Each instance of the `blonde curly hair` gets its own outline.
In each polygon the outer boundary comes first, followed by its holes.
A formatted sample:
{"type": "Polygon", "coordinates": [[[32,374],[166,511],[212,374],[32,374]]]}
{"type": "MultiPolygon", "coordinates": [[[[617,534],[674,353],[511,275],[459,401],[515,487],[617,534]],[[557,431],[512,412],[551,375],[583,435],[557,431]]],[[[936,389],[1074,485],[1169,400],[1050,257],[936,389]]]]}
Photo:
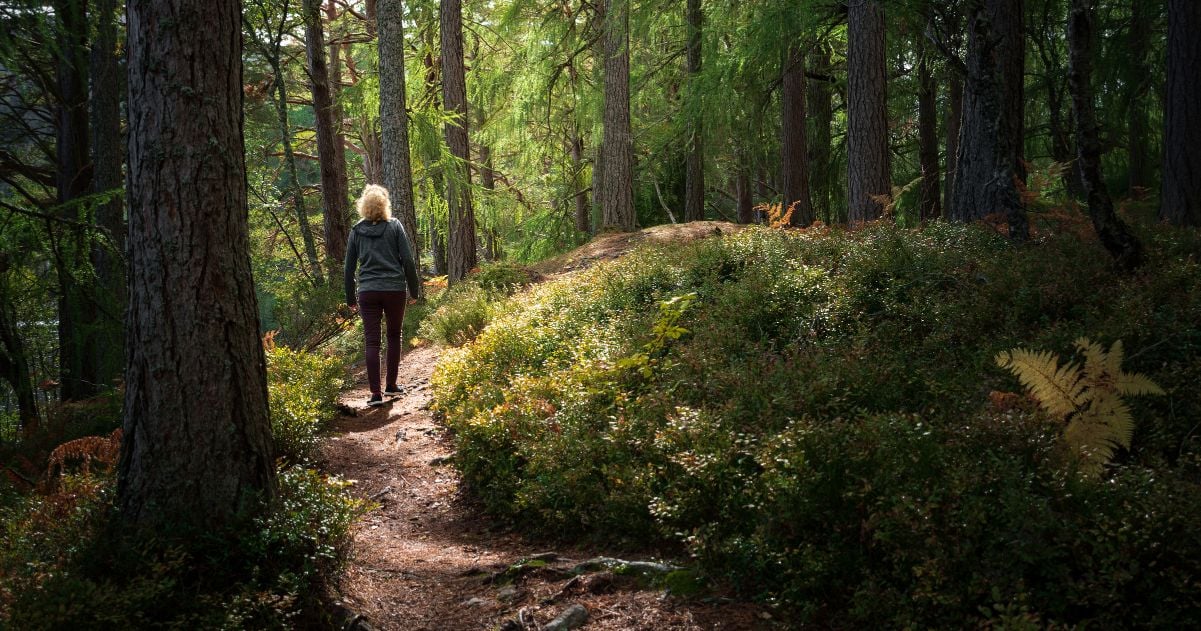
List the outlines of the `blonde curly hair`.
{"type": "Polygon", "coordinates": [[[390,200],[388,190],[381,186],[372,184],[365,187],[361,195],[356,202],[356,210],[363,219],[374,222],[391,220],[390,200]]]}

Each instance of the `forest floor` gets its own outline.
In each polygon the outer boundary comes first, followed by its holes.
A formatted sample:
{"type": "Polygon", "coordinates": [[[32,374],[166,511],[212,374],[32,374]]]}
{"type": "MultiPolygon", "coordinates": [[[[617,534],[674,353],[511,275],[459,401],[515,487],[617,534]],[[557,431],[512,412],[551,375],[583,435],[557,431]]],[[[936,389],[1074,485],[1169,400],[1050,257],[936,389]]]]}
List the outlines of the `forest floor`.
{"type": "Polygon", "coordinates": [[[438,348],[426,347],[409,351],[402,361],[400,385],[406,391],[385,407],[366,408],[368,393],[362,364],[357,367],[354,386],[342,394],[343,413],[322,450],[324,470],[353,481],[353,494],[379,503],[356,525],[350,563],[340,580],[337,597],[344,608],[364,617],[373,628],[419,630],[540,629],[573,604],[583,605],[590,614],[584,629],[689,629],[758,629],[776,626],[769,613],[759,606],[716,597],[685,599],[666,594],[662,589],[642,588],[631,578],[598,571],[575,578],[569,571],[579,562],[602,556],[644,561],[648,555],[574,545],[555,545],[526,537],[489,518],[461,489],[456,471],[445,462],[453,450],[452,439],[428,409],[431,399],[429,380],[438,358],[438,348]],[[505,571],[536,555],[546,560],[522,571],[505,571]]]}

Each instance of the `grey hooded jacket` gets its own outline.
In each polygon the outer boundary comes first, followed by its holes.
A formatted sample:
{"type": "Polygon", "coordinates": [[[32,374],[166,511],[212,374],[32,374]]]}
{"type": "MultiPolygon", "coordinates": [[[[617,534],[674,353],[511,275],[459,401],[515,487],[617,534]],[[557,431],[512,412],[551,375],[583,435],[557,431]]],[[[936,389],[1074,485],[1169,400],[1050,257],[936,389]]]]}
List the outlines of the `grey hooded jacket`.
{"type": "Polygon", "coordinates": [[[357,304],[357,295],[355,287],[355,270],[358,269],[358,291],[406,291],[406,286],[410,296],[418,296],[419,280],[407,236],[399,220],[394,218],[387,221],[372,222],[365,220],[358,222],[351,230],[348,242],[344,270],[344,279],[347,305],[357,304]]]}

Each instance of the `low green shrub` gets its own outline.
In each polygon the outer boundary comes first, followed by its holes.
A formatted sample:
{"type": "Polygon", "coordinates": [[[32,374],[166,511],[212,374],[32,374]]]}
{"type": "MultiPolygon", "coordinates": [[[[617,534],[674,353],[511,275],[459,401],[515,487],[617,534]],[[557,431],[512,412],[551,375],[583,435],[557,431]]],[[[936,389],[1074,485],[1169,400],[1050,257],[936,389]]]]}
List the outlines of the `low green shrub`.
{"type": "Polygon", "coordinates": [[[160,537],[139,537],[123,532],[114,516],[114,477],[68,476],[59,491],[49,496],[34,495],[0,513],[0,622],[9,628],[32,629],[121,628],[284,628],[328,626],[318,605],[323,582],[334,575],[344,561],[351,523],[366,507],[343,490],[346,484],[308,469],[292,468],[280,471],[278,497],[261,516],[242,520],[225,531],[200,533],[186,538],[178,533],[162,533],[160,537]]]}
{"type": "Polygon", "coordinates": [[[339,357],[295,350],[282,346],[268,345],[267,353],[268,388],[272,430],[277,456],[290,463],[307,462],[321,434],[330,420],[335,416],[334,403],[345,382],[345,369],[339,357]]]}
{"type": "Polygon", "coordinates": [[[1201,438],[1193,430],[1201,416],[1201,235],[1158,228],[1143,234],[1151,261],[1138,275],[1118,276],[1097,244],[1060,234],[1020,247],[977,227],[937,223],[917,231],[876,224],[862,230],[795,233],[756,229],[692,244],[646,247],[619,261],[530,289],[500,304],[476,339],[445,354],[433,378],[436,402],[456,434],[457,462],[467,486],[493,512],[527,529],[683,545],[711,573],[727,577],[746,592],[780,602],[797,620],[827,626],[960,626],[1014,621],[1116,627],[1140,624],[1181,625],[1200,621],[1201,544],[1185,526],[1201,518],[1201,438]],[[1083,334],[1108,344],[1121,338],[1128,352],[1124,367],[1152,378],[1168,395],[1130,401],[1137,423],[1130,450],[1121,450],[1100,482],[1083,477],[1051,425],[1034,411],[992,409],[989,392],[1020,390],[1019,383],[992,362],[998,352],[1021,346],[1064,352],[1083,334]]]}
{"type": "Polygon", "coordinates": [[[471,341],[489,324],[502,303],[517,290],[529,284],[531,280],[530,273],[522,266],[506,263],[494,263],[483,266],[480,271],[462,282],[440,293],[434,300],[428,312],[420,314],[421,320],[418,335],[443,345],[458,346],[471,341]]]}

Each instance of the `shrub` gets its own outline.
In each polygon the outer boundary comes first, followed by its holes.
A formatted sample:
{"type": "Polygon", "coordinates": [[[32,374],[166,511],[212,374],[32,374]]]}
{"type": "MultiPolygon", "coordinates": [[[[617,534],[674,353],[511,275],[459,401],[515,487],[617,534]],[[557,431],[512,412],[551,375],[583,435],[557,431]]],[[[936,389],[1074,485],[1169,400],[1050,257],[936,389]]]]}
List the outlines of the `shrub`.
{"type": "Polygon", "coordinates": [[[523,266],[506,263],[495,263],[483,266],[481,270],[463,282],[442,292],[436,300],[432,310],[422,315],[419,335],[444,345],[459,346],[472,340],[490,323],[500,304],[517,290],[530,283],[531,275],[523,266]]]}
{"type": "Polygon", "coordinates": [[[338,357],[324,355],[317,352],[306,352],[268,344],[266,349],[269,399],[272,429],[277,455],[290,463],[305,462],[309,459],[322,431],[335,414],[333,405],[344,384],[344,367],[338,357]]]}
{"type": "Polygon", "coordinates": [[[792,233],[757,228],[692,244],[644,247],[624,259],[532,288],[500,304],[475,340],[445,354],[433,378],[436,403],[454,431],[463,479],[492,512],[528,529],[684,545],[711,572],[730,577],[743,591],[780,601],[799,620],[826,626],[962,626],[1002,620],[1105,626],[1198,623],[1201,613],[1194,577],[1201,571],[1201,548],[1184,525],[1201,517],[1201,442],[1192,430],[1201,415],[1201,295],[1200,236],[1158,229],[1145,235],[1151,261],[1139,276],[1116,277],[1099,246],[1065,234],[1020,248],[981,228],[936,223],[918,231],[877,224],[852,233],[835,229],[792,233]],[[1024,412],[991,410],[987,393],[1020,387],[991,360],[1013,347],[1065,348],[1084,334],[1108,344],[1123,338],[1129,350],[1124,369],[1148,375],[1168,396],[1129,401],[1139,426],[1099,480],[1089,480],[1056,439],[1055,428],[1024,412]],[[664,304],[683,295],[696,295],[673,324],[664,322],[664,304]]]}
{"type": "Polygon", "coordinates": [[[200,533],[160,533],[159,537],[136,536],[122,531],[114,517],[115,481],[112,477],[67,476],[61,490],[52,496],[30,496],[21,504],[0,513],[2,548],[0,552],[0,620],[7,626],[20,629],[165,627],[170,628],[287,628],[318,625],[322,615],[317,607],[323,582],[334,575],[345,558],[349,527],[365,506],[345,493],[345,483],[305,469],[293,468],[280,471],[278,499],[259,517],[241,520],[225,531],[200,533]]]}

